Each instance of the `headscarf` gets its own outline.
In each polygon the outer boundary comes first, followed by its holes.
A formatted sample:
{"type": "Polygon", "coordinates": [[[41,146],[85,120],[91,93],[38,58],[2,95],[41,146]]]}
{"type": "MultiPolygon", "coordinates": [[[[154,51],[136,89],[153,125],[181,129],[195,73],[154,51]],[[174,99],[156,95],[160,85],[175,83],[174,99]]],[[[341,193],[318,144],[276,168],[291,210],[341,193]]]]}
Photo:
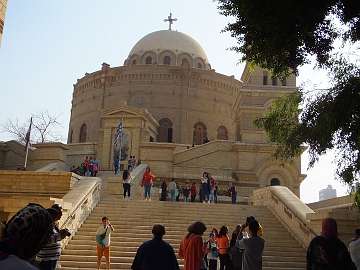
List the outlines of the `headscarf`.
{"type": "Polygon", "coordinates": [[[13,254],[21,258],[26,260],[32,257],[48,242],[50,234],[53,228],[53,219],[47,210],[38,204],[31,203],[17,212],[6,224],[4,240],[0,244],[0,248],[3,253],[13,254]]]}
{"type": "Polygon", "coordinates": [[[337,229],[337,224],[335,219],[331,218],[325,218],[322,222],[322,233],[320,234],[326,238],[337,238],[338,234],[337,229]]]}

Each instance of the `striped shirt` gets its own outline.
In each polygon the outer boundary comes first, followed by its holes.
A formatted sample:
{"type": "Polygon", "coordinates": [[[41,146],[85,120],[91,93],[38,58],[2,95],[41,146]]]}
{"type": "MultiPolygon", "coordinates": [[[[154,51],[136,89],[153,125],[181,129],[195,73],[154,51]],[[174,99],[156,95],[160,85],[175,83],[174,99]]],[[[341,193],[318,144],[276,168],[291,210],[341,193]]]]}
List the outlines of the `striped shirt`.
{"type": "Polygon", "coordinates": [[[41,261],[47,261],[58,260],[61,254],[61,236],[59,230],[55,227],[54,227],[48,243],[39,251],[37,255],[37,259],[41,261]]]}

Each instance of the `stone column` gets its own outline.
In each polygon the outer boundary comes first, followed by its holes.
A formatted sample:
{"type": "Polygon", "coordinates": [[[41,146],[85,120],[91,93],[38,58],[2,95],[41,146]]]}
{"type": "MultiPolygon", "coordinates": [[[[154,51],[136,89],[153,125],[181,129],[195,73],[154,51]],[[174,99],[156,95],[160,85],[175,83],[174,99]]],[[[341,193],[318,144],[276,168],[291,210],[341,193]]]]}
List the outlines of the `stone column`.
{"type": "Polygon", "coordinates": [[[110,154],[112,142],[111,135],[111,128],[105,128],[103,132],[103,140],[102,147],[101,160],[102,168],[106,170],[110,170],[112,169],[111,158],[111,152],[110,154]]]}

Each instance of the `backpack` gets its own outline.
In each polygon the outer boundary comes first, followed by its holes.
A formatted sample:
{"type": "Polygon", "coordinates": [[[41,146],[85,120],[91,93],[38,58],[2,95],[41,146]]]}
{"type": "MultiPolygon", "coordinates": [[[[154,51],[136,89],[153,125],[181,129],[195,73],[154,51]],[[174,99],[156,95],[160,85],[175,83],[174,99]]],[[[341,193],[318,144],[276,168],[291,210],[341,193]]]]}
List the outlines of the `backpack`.
{"type": "Polygon", "coordinates": [[[215,242],[211,243],[212,242],[208,242],[210,252],[212,257],[217,258],[219,255],[217,246],[215,242]]]}

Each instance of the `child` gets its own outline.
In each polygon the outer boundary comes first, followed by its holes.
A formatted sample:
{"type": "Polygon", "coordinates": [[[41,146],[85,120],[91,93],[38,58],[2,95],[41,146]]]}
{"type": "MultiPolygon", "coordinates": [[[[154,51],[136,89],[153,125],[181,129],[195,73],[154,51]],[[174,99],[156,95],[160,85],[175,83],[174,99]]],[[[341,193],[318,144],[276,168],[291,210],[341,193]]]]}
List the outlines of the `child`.
{"type": "Polygon", "coordinates": [[[209,270],[215,270],[217,269],[218,257],[218,250],[215,233],[211,232],[209,236],[209,239],[207,243],[207,249],[208,247],[207,253],[207,257],[209,261],[209,270]]]}

